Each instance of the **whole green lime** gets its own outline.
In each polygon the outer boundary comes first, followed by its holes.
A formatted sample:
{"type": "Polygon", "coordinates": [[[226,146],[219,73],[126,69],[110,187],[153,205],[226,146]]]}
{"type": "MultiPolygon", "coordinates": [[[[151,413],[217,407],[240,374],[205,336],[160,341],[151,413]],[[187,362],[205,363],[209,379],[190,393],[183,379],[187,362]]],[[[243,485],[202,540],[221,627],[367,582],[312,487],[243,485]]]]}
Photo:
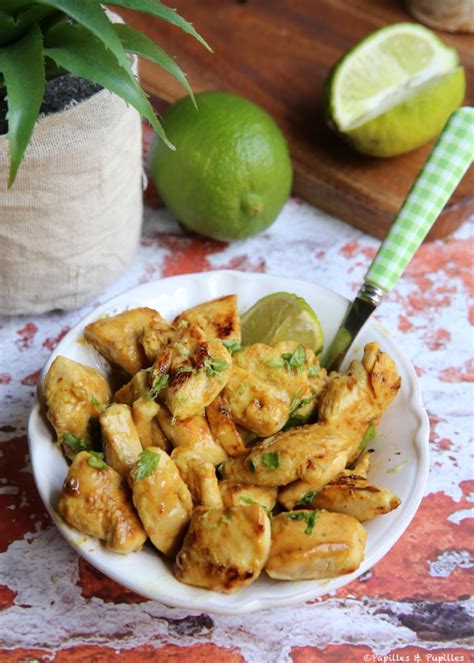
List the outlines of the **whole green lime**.
{"type": "Polygon", "coordinates": [[[281,131],[269,115],[258,106],[234,94],[216,91],[196,94],[197,110],[189,97],[180,100],[170,107],[162,119],[167,138],[177,147],[175,151],[170,150],[157,136],[152,144],[150,160],[151,173],[160,196],[175,217],[190,229],[207,236],[222,240],[235,240],[253,236],[269,226],[276,218],[289,195],[292,181],[292,167],[286,143],[281,131]]]}

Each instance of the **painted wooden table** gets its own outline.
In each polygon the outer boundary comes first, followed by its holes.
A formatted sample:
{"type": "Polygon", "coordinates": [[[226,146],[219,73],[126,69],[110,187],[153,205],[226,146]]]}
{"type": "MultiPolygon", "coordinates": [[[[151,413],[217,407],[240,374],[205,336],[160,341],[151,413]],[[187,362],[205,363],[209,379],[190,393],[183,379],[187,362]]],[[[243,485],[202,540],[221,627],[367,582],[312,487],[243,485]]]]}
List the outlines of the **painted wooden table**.
{"type": "Polygon", "coordinates": [[[473,480],[469,455],[473,424],[472,416],[474,367],[472,358],[474,306],[468,304],[473,288],[473,227],[468,222],[450,238],[422,246],[397,288],[380,309],[378,319],[394,334],[416,367],[431,420],[431,470],[425,498],[413,523],[387,556],[373,569],[335,595],[286,609],[268,610],[242,617],[222,617],[173,609],[137,596],[100,574],[75,554],[51,523],[36,492],[30,468],[25,430],[40,369],[61,337],[93,307],[133,285],[175,274],[228,268],[300,278],[330,287],[351,298],[377,248],[378,241],[294,198],[288,202],[277,222],[259,237],[229,245],[186,235],[164,209],[147,208],[141,247],[133,265],[115,285],[84,309],[67,313],[55,312],[43,316],[2,319],[0,325],[0,661],[111,661],[117,657],[126,662],[164,661],[282,663],[385,661],[442,662],[471,660],[468,637],[473,634],[474,605],[470,598],[469,574],[471,569],[473,480]]]}

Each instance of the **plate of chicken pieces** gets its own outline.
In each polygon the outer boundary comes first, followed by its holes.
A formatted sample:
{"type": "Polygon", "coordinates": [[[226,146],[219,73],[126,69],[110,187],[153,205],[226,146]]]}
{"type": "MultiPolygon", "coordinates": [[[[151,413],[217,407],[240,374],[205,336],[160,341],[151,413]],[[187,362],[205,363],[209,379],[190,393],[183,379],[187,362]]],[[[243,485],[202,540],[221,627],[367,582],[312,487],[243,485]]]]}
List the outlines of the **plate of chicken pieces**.
{"type": "Polygon", "coordinates": [[[240,316],[263,297],[276,292],[292,293],[305,299],[318,316],[328,346],[342,320],[349,302],[334,292],[314,284],[266,275],[220,271],[180,276],[142,285],[118,296],[93,311],[62,339],[44,368],[29,423],[29,440],[33,471],[38,490],[57,527],[74,549],[103,573],[141,595],[177,607],[226,614],[235,614],[313,599],[349,583],[379,561],[403,533],[417,510],[427,478],[429,427],[414,369],[398,345],[375,320],[368,321],[338,373],[323,369],[324,356],[294,340],[242,345],[240,316]]]}

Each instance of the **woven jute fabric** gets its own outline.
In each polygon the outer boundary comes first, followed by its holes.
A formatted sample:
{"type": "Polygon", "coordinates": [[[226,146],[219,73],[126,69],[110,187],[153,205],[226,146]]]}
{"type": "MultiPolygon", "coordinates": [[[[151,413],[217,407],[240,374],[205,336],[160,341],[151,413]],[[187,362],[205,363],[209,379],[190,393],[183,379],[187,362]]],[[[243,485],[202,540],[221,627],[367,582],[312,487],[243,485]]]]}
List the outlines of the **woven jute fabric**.
{"type": "Polygon", "coordinates": [[[0,314],[42,313],[54,309],[72,309],[82,306],[120,275],[133,258],[139,241],[142,219],[142,156],[141,121],[138,113],[117,96],[105,90],[68,110],[42,118],[38,122],[12,189],[7,189],[8,145],[6,135],[0,138],[0,314]]]}

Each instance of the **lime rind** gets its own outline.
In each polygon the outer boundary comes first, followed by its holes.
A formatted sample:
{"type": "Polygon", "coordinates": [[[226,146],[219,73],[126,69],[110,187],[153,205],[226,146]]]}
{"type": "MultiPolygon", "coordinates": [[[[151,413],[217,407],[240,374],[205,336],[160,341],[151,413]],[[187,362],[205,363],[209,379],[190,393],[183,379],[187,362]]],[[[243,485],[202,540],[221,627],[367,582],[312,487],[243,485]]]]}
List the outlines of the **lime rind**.
{"type": "Polygon", "coordinates": [[[445,45],[434,33],[420,25],[409,23],[397,23],[383,28],[371,34],[361,41],[352,49],[335,65],[328,80],[327,95],[328,113],[333,124],[342,132],[355,128],[402,102],[411,95],[416,88],[433,78],[447,73],[455,68],[459,61],[457,51],[445,45]]]}

